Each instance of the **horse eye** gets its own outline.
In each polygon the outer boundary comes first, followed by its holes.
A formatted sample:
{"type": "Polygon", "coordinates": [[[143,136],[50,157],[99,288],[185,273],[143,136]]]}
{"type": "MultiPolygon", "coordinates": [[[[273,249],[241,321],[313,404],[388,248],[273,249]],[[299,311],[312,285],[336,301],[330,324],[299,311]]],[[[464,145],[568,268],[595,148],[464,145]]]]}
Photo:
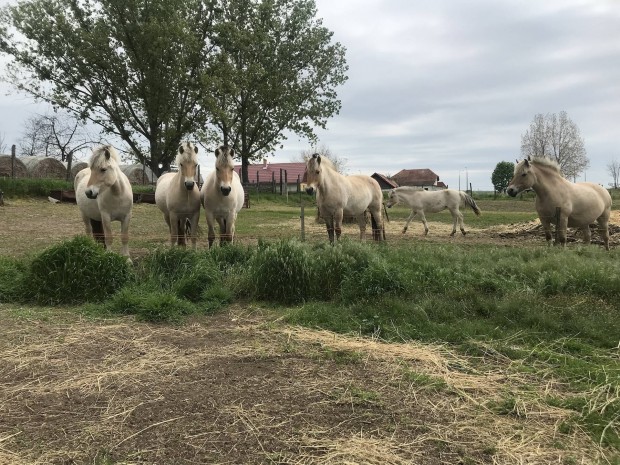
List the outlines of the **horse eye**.
{"type": "Polygon", "coordinates": [[[319,174],[321,172],[318,170],[316,170],[316,174],[319,174]]]}
{"type": "Polygon", "coordinates": [[[524,177],[528,174],[526,173],[524,173],[523,172],[522,177],[524,177]]]}
{"type": "Polygon", "coordinates": [[[216,171],[218,171],[219,173],[220,169],[216,167],[216,171]]]}
{"type": "Polygon", "coordinates": [[[101,168],[100,170],[102,173],[106,171],[106,168],[101,168]]]}

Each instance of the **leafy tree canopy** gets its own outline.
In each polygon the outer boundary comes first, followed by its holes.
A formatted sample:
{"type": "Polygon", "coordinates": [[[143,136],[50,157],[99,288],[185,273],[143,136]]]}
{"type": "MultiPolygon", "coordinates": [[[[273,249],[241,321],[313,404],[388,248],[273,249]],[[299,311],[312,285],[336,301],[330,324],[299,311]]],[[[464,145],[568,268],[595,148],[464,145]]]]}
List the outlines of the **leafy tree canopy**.
{"type": "Polygon", "coordinates": [[[330,43],[332,34],[316,18],[315,0],[27,0],[4,8],[0,14],[0,51],[13,57],[9,73],[13,83],[22,91],[97,123],[109,134],[123,140],[139,160],[158,173],[168,168],[182,139],[201,132],[203,142],[210,143],[213,136],[233,146],[246,163],[270,151],[282,141],[285,129],[312,138],[312,125],[324,126],[328,117],[338,112],[340,105],[334,89],[346,80],[343,46],[330,43]]]}
{"type": "Polygon", "coordinates": [[[492,183],[494,187],[497,192],[505,192],[512,178],[514,172],[515,164],[511,162],[502,161],[497,164],[492,174],[491,179],[492,183]]]}
{"type": "Polygon", "coordinates": [[[285,131],[290,131],[314,141],[315,137],[313,130],[316,126],[324,128],[328,118],[339,112],[340,104],[335,89],[346,81],[345,48],[338,43],[332,43],[332,34],[316,17],[317,12],[314,0],[227,0],[222,3],[222,18],[218,25],[215,41],[221,52],[217,60],[211,90],[204,95],[209,101],[207,105],[215,108],[213,123],[222,135],[225,143],[232,146],[241,158],[243,179],[247,182],[247,166],[251,161],[260,159],[280,145],[285,138],[285,131]]]}

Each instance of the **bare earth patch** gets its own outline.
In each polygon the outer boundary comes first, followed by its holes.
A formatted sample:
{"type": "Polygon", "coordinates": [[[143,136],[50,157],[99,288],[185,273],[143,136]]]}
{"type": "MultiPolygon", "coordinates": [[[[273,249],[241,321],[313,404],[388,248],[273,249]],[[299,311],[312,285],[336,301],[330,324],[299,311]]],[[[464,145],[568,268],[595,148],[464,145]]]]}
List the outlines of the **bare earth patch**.
{"type": "Polygon", "coordinates": [[[539,401],[547,395],[563,396],[561,383],[516,372],[512,362],[492,354],[479,358],[459,356],[443,346],[411,343],[388,344],[374,340],[282,325],[258,308],[234,308],[216,316],[201,318],[179,327],[149,325],[127,320],[91,321],[53,310],[47,321],[25,316],[16,309],[0,305],[3,334],[0,345],[0,463],[13,464],[209,463],[214,464],[264,463],[311,464],[503,464],[596,463],[604,454],[579,428],[560,435],[558,427],[572,412],[547,406],[539,401]],[[511,409],[498,409],[507,395],[515,401],[511,409]]]}

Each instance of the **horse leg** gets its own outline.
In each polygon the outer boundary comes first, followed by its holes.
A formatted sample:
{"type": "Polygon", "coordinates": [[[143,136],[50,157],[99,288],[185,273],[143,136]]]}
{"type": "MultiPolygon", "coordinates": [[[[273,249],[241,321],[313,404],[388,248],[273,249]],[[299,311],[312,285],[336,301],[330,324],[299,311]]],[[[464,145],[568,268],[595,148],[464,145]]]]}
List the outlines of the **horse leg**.
{"type": "Polygon", "coordinates": [[[378,211],[376,210],[370,212],[371,216],[371,223],[373,234],[373,240],[378,241],[385,240],[384,233],[382,216],[380,208],[378,211]]]}
{"type": "Polygon", "coordinates": [[[227,231],[227,219],[225,218],[217,218],[217,220],[219,227],[220,241],[220,245],[224,245],[228,242],[227,231]]]}
{"type": "Polygon", "coordinates": [[[173,212],[169,212],[170,239],[171,247],[179,243],[179,218],[177,214],[173,212]]]}
{"type": "MultiPolygon", "coordinates": [[[[339,210],[335,212],[334,217],[334,230],[336,238],[338,241],[341,235],[342,228],[343,214],[343,210],[339,210]]],[[[364,225],[364,229],[365,231],[365,227],[364,225]]]]}
{"type": "Polygon", "coordinates": [[[605,250],[609,251],[609,239],[608,220],[608,216],[602,216],[597,219],[599,233],[602,239],[604,244],[605,250]]]}
{"type": "Polygon", "coordinates": [[[565,247],[567,242],[567,234],[568,216],[564,215],[561,215],[560,218],[558,229],[556,232],[557,234],[559,245],[565,247]]]}
{"type": "MultiPolygon", "coordinates": [[[[362,241],[365,239],[366,221],[365,212],[363,212],[363,213],[357,216],[357,221],[359,226],[360,232],[360,241],[362,241]]],[[[374,230],[373,233],[374,235],[374,230]]]]}
{"type": "Polygon", "coordinates": [[[413,210],[412,210],[409,216],[406,221],[406,223],[402,231],[402,234],[405,234],[408,228],[409,224],[417,214],[417,211],[413,210]]]}
{"type": "Polygon", "coordinates": [[[419,214],[424,227],[425,232],[424,233],[425,236],[428,235],[429,230],[427,221],[425,215],[423,211],[420,211],[419,214]]]}
{"type": "Polygon", "coordinates": [[[334,219],[333,215],[328,217],[324,218],[325,220],[328,236],[330,243],[334,243],[334,219]]]}
{"type": "Polygon", "coordinates": [[[206,217],[208,228],[208,240],[209,248],[211,248],[213,243],[215,239],[215,230],[214,226],[215,220],[213,214],[211,214],[207,213],[206,217]]]}
{"type": "Polygon", "coordinates": [[[113,242],[113,238],[111,224],[111,217],[102,213],[101,218],[102,216],[103,235],[104,233],[105,248],[110,251],[113,242]]]}
{"type": "Polygon", "coordinates": [[[456,211],[457,217],[459,224],[460,230],[463,236],[466,235],[466,230],[465,232],[464,225],[463,214],[457,209],[456,211]]]}
{"type": "Polygon", "coordinates": [[[127,257],[128,263],[132,263],[130,256],[128,247],[129,233],[129,227],[131,216],[131,214],[127,214],[121,221],[121,245],[122,243],[121,251],[121,255],[127,257]]]}
{"type": "Polygon", "coordinates": [[[590,229],[589,224],[588,224],[581,228],[583,233],[583,239],[584,245],[589,245],[591,242],[591,233],[590,229]]]}
{"type": "Polygon", "coordinates": [[[191,227],[190,233],[192,248],[195,250],[197,246],[197,231],[200,215],[200,210],[198,210],[192,217],[191,222],[190,229],[191,227]]]}
{"type": "Polygon", "coordinates": [[[541,217],[541,223],[543,227],[543,229],[545,233],[545,237],[548,245],[551,245],[552,243],[551,222],[547,219],[542,219],[541,217]]]}
{"type": "Polygon", "coordinates": [[[177,229],[178,233],[177,238],[177,245],[184,247],[186,246],[186,229],[185,224],[187,220],[184,216],[178,216],[177,225],[177,229]]]}

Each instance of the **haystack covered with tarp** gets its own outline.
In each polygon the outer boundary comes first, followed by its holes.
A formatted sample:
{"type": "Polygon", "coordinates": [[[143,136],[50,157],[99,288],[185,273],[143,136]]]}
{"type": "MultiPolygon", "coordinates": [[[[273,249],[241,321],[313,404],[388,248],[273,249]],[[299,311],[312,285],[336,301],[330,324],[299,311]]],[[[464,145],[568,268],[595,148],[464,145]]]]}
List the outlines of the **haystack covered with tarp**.
{"type": "Polygon", "coordinates": [[[84,161],[80,161],[78,162],[74,162],[71,167],[71,180],[75,179],[75,177],[79,171],[80,172],[83,168],[88,168],[88,162],[84,161]]]}
{"type": "Polygon", "coordinates": [[[11,155],[0,155],[0,177],[5,177],[24,178],[28,177],[28,169],[24,164],[19,158],[15,158],[14,165],[12,164],[11,155]]]}
{"type": "Polygon", "coordinates": [[[147,166],[140,164],[134,164],[130,165],[120,165],[120,169],[128,178],[131,184],[154,184],[157,182],[158,176],[147,166]]]}
{"type": "Polygon", "coordinates": [[[59,179],[66,179],[67,172],[66,168],[62,162],[55,158],[47,157],[29,156],[21,158],[28,171],[29,177],[34,178],[59,179]]]}

